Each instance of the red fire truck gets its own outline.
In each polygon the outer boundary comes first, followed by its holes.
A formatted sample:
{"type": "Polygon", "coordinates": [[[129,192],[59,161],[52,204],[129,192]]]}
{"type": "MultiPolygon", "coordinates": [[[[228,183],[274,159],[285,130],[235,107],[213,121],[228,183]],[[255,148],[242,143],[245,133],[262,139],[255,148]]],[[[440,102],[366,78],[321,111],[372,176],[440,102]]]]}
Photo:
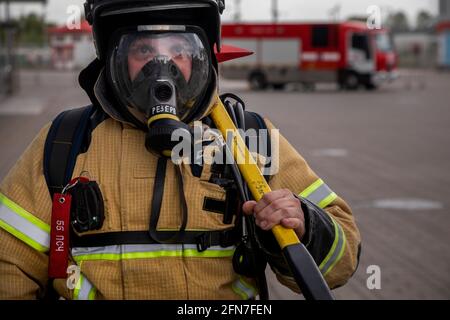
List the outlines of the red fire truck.
{"type": "Polygon", "coordinates": [[[337,82],[341,88],[355,89],[362,85],[368,89],[374,89],[384,80],[392,80],[395,76],[396,62],[396,55],[393,49],[388,31],[384,29],[376,30],[369,30],[363,22],[344,22],[339,23],[269,24],[224,24],[222,31],[223,43],[253,51],[254,55],[224,63],[221,67],[222,76],[229,79],[247,79],[252,89],[264,89],[270,86],[281,90],[287,83],[294,82],[302,83],[306,88],[313,88],[315,83],[322,82],[337,82]]]}

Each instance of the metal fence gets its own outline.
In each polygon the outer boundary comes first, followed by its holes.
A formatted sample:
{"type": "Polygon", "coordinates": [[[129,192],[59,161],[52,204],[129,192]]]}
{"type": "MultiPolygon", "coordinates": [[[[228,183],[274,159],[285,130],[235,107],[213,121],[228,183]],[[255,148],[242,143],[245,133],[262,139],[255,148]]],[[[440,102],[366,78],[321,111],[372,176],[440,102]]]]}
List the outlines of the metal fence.
{"type": "Polygon", "coordinates": [[[8,76],[11,71],[10,62],[9,64],[8,54],[6,46],[5,31],[3,27],[0,27],[0,95],[5,95],[8,90],[8,83],[7,79],[9,78],[8,76]]]}
{"type": "Polygon", "coordinates": [[[0,33],[0,95],[4,96],[13,92],[15,87],[14,64],[15,59],[13,54],[14,50],[13,46],[14,30],[3,26],[1,26],[0,33]]]}

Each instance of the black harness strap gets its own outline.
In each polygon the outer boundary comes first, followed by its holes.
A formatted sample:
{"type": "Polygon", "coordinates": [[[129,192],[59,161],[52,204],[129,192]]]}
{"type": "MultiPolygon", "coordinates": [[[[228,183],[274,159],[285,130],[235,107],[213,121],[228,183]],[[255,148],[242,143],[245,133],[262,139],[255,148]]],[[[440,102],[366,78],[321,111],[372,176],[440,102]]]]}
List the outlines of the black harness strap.
{"type": "MultiPolygon", "coordinates": [[[[157,241],[153,239],[150,236],[148,231],[120,231],[118,232],[102,233],[86,235],[82,236],[72,235],[71,242],[72,247],[101,247],[115,245],[144,244],[157,244],[161,243],[159,240],[166,241],[171,239],[177,236],[178,231],[166,231],[159,234],[160,239],[157,241]]],[[[183,244],[195,244],[200,252],[205,250],[209,247],[214,246],[228,247],[234,245],[239,239],[240,235],[235,228],[218,231],[185,231],[182,240],[183,244]]]]}
{"type": "Polygon", "coordinates": [[[188,217],[186,200],[184,194],[184,190],[182,176],[179,166],[175,166],[176,175],[179,188],[179,192],[181,208],[181,215],[182,222],[179,230],[171,237],[166,236],[167,232],[157,231],[157,225],[159,220],[164,192],[167,164],[167,159],[162,157],[158,159],[152,200],[150,220],[148,234],[149,232],[150,237],[159,243],[177,243],[184,242],[185,236],[185,230],[187,223],[188,217]]]}
{"type": "Polygon", "coordinates": [[[94,109],[92,106],[80,108],[66,111],[60,114],[54,121],[49,131],[44,150],[44,173],[49,190],[51,195],[57,192],[61,192],[62,188],[70,181],[76,161],[76,158],[79,153],[82,143],[86,135],[85,133],[88,121],[94,109]]]}
{"type": "MultiPolygon", "coordinates": [[[[263,138],[260,134],[259,130],[268,130],[268,129],[262,117],[258,114],[253,112],[246,111],[244,113],[246,129],[253,129],[257,131],[258,147],[258,153],[267,158],[269,158],[273,155],[271,153],[272,149],[270,136],[268,131],[266,131],[267,135],[263,138]]],[[[271,175],[264,175],[264,178],[269,182],[271,175]]],[[[266,163],[264,167],[270,167],[270,163],[266,163]]]]}

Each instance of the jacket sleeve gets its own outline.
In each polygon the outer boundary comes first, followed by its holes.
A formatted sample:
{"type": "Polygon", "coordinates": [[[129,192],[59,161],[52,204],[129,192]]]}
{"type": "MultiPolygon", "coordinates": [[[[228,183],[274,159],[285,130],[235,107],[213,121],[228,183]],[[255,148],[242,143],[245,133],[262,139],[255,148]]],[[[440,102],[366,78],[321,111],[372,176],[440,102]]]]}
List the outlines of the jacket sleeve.
{"type": "Polygon", "coordinates": [[[49,242],[51,207],[51,201],[43,173],[43,155],[44,145],[49,127],[47,124],[40,132],[7,175],[0,185],[0,299],[35,299],[40,297],[45,288],[47,280],[47,273],[49,242]]]}
{"type": "MultiPolygon", "coordinates": [[[[344,285],[357,269],[360,251],[360,235],[350,208],[345,201],[341,198],[321,179],[316,175],[303,158],[289,143],[282,135],[274,132],[270,136],[278,136],[278,143],[272,143],[272,170],[273,174],[269,184],[272,190],[288,189],[300,199],[305,218],[305,224],[306,232],[302,240],[324,276],[330,288],[335,288],[344,285]]],[[[258,228],[258,236],[263,247],[267,254],[270,266],[275,273],[279,281],[296,292],[300,291],[294,280],[282,255],[274,237],[271,232],[264,232],[258,228]]],[[[269,120],[265,119],[268,129],[275,129],[273,125],[269,120]]]]}

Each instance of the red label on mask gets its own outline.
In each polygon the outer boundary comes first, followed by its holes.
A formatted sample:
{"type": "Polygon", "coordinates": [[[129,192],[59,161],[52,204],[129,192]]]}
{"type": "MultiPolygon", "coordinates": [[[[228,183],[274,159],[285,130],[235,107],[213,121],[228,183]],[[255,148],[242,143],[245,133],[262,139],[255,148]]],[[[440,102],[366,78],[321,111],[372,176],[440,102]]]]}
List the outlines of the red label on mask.
{"type": "Polygon", "coordinates": [[[61,195],[63,194],[56,193],[53,198],[52,215],[51,225],[50,244],[49,266],[48,273],[49,278],[67,278],[67,272],[69,251],[69,225],[71,202],[71,195],[69,194],[61,195]]]}

